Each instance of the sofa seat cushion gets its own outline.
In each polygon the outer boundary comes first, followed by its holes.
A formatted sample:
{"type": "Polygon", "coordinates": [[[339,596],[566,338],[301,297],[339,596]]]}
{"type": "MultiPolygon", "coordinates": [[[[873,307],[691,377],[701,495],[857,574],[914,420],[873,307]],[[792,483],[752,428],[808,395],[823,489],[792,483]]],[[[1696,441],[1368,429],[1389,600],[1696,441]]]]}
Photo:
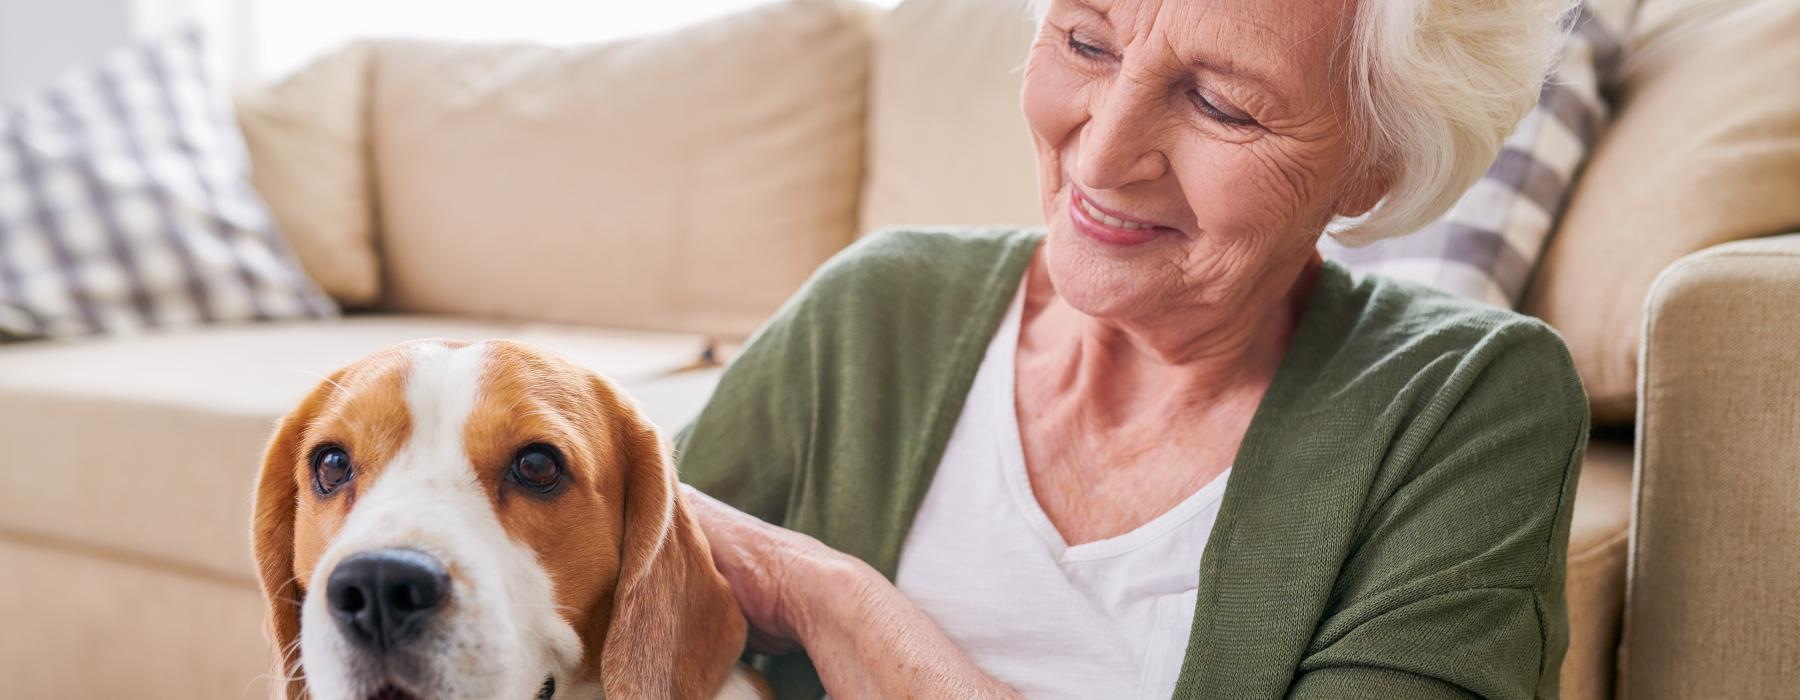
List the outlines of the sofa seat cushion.
{"type": "Polygon", "coordinates": [[[651,419],[671,430],[688,421],[710,393],[717,370],[679,371],[697,364],[705,343],[701,336],[404,317],[353,317],[341,320],[219,327],[180,333],[14,345],[0,348],[0,443],[9,447],[0,467],[0,534],[189,569],[196,573],[253,583],[247,536],[252,489],[264,444],[278,419],[330,372],[378,348],[420,336],[472,339],[500,337],[536,343],[561,352],[614,378],[643,403],[651,419]]]}
{"type": "Polygon", "coordinates": [[[1566,588],[1570,642],[1561,673],[1563,697],[1569,700],[1600,700],[1612,698],[1627,559],[1633,468],[1633,446],[1627,441],[1608,440],[1597,437],[1590,442],[1579,479],[1571,526],[1566,588]]]}

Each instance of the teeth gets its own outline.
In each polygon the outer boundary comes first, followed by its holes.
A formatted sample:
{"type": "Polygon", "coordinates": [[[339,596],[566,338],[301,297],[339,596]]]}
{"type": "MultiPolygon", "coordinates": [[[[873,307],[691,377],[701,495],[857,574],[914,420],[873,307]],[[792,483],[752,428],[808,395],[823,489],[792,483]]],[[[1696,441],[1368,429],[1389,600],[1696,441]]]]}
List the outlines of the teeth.
{"type": "Polygon", "coordinates": [[[1082,200],[1081,204],[1084,211],[1091,217],[1109,226],[1126,230],[1137,230],[1147,228],[1143,225],[1125,221],[1107,215],[1097,209],[1089,202],[1082,200]]]}

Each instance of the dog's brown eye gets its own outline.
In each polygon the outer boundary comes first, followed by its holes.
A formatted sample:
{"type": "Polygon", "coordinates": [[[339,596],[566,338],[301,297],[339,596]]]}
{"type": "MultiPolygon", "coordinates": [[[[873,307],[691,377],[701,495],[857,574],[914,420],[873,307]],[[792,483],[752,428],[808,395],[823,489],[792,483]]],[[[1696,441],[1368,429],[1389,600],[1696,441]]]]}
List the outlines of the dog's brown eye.
{"type": "Polygon", "coordinates": [[[334,445],[326,445],[314,451],[311,462],[315,490],[320,495],[328,495],[354,476],[354,469],[349,456],[345,450],[334,445]]]}
{"type": "Polygon", "coordinates": [[[522,449],[515,457],[509,470],[509,477],[517,484],[531,491],[541,494],[547,494],[555,490],[562,482],[563,470],[560,453],[552,446],[541,444],[533,444],[522,449]]]}

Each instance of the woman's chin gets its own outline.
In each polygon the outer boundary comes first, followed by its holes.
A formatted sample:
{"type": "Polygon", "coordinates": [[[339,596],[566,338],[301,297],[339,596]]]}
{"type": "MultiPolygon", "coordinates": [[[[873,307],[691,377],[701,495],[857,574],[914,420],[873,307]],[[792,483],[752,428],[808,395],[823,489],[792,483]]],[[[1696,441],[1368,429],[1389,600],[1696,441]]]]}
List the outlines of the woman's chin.
{"type": "Polygon", "coordinates": [[[1168,264],[1149,257],[1116,255],[1103,244],[1087,240],[1080,234],[1053,226],[1045,243],[1045,264],[1053,287],[1064,302],[1086,315],[1098,318],[1129,318],[1152,310],[1153,300],[1167,297],[1153,288],[1159,277],[1158,269],[1166,270],[1168,264]]]}

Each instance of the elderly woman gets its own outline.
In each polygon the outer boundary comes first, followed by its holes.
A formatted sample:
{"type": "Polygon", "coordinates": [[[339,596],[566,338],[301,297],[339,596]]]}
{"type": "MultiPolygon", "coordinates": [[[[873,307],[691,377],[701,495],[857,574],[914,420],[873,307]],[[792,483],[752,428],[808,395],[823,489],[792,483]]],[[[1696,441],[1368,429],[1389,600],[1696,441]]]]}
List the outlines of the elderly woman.
{"type": "Polygon", "coordinates": [[[1562,587],[1573,483],[1586,432],[1586,402],[1564,346],[1544,324],[1400,283],[1353,277],[1315,252],[1324,231],[1358,242],[1413,230],[1442,213],[1494,158],[1502,138],[1533,101],[1557,38],[1561,6],[1539,0],[1053,0],[1026,65],[1022,104],[1036,144],[1046,231],[893,231],[868,238],[827,265],[745,348],[698,419],[678,437],[679,466],[722,571],[735,587],[778,695],[1127,698],[1554,697],[1566,636],[1562,587]]]}

